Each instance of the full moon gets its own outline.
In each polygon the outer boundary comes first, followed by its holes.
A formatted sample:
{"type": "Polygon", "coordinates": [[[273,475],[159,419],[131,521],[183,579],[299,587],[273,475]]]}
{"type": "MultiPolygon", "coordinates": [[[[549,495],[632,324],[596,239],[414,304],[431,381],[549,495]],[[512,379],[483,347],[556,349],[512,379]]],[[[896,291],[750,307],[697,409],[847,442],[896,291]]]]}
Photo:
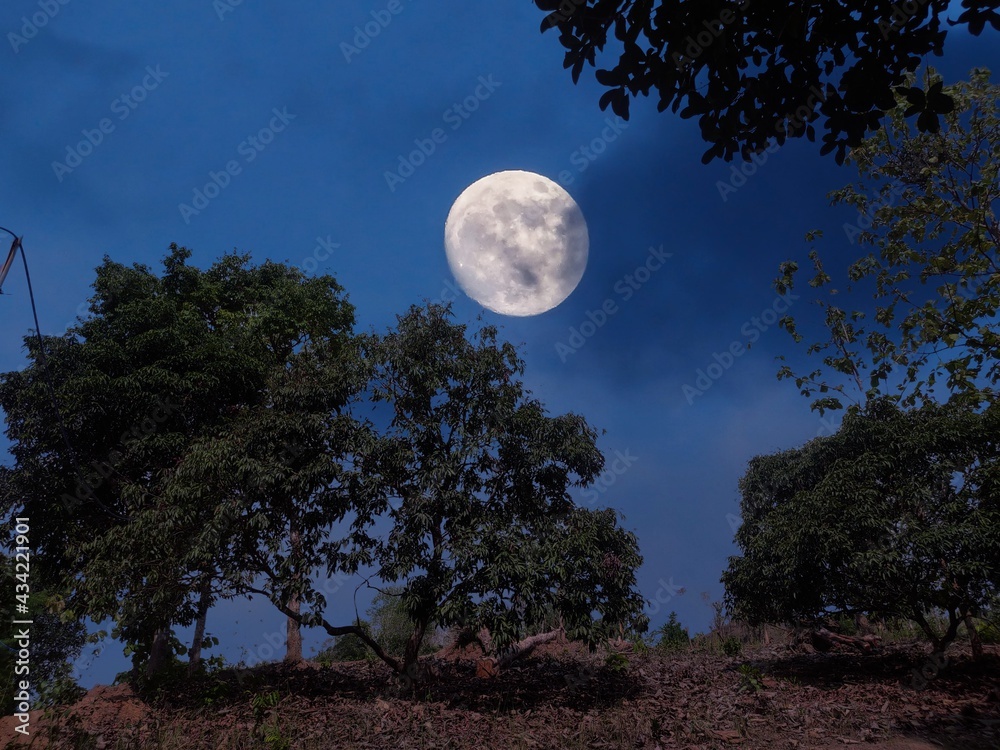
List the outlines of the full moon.
{"type": "Polygon", "coordinates": [[[580,208],[563,188],[546,177],[526,171],[502,171],[480,179],[464,190],[451,207],[445,226],[445,248],[450,268],[458,283],[467,294],[489,310],[509,316],[531,316],[550,310],[565,300],[582,278],[588,260],[589,238],[586,223],[580,208]]]}

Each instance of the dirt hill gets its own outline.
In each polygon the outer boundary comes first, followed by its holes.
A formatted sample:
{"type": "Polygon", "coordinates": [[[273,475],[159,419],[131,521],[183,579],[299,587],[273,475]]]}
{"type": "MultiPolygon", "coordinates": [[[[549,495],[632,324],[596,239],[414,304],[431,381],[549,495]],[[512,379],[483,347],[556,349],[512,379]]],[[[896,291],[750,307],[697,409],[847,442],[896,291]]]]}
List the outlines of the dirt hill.
{"type": "MultiPolygon", "coordinates": [[[[491,679],[476,678],[473,653],[454,649],[426,660],[430,676],[416,691],[402,696],[399,682],[383,666],[359,661],[324,667],[308,662],[296,668],[273,665],[241,672],[223,670],[195,683],[179,681],[176,688],[147,703],[126,686],[95,687],[78,703],[54,716],[33,715],[31,746],[111,749],[290,748],[764,748],[768,750],[848,748],[991,750],[1000,749],[1000,657],[995,646],[976,664],[958,647],[950,663],[921,689],[913,688],[911,669],[927,662],[924,647],[918,644],[888,646],[870,657],[851,653],[803,654],[775,648],[729,657],[707,653],[633,654],[610,658],[604,650],[593,654],[575,644],[547,644],[534,655],[491,679]]],[[[12,716],[3,720],[0,737],[7,747],[24,747],[28,742],[14,734],[12,716]]]]}

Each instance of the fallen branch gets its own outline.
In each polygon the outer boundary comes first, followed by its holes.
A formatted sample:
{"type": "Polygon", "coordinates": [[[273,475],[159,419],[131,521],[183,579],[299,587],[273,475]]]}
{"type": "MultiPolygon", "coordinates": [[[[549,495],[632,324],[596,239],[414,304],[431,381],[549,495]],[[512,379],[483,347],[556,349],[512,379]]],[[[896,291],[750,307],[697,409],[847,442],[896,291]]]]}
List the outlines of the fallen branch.
{"type": "Polygon", "coordinates": [[[820,628],[812,633],[813,645],[819,650],[829,650],[833,644],[847,645],[853,647],[866,654],[870,653],[881,643],[881,638],[876,635],[848,636],[835,633],[825,628],[820,628]]]}
{"type": "Polygon", "coordinates": [[[487,656],[480,659],[477,663],[477,677],[490,678],[497,676],[503,668],[505,668],[515,661],[528,655],[538,646],[552,641],[558,638],[563,634],[563,630],[560,628],[555,630],[525,638],[515,644],[498,656],[487,656]]]}

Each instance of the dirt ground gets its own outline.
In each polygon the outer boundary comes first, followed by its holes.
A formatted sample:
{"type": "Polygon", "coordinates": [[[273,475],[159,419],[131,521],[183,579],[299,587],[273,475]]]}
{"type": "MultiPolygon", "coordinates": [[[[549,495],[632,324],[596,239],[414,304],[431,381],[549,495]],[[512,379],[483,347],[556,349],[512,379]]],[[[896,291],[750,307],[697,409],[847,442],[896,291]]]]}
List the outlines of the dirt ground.
{"type": "MultiPolygon", "coordinates": [[[[476,677],[474,651],[450,650],[426,659],[432,673],[416,692],[406,692],[384,666],[357,661],[324,667],[308,662],[295,668],[272,665],[239,673],[224,669],[209,684],[183,686],[152,705],[139,699],[128,686],[98,686],[59,716],[32,715],[31,747],[118,748],[271,748],[590,748],[826,750],[857,747],[890,750],[1000,750],[1000,655],[994,646],[982,661],[974,662],[960,648],[951,654],[951,663],[921,689],[911,686],[911,671],[927,661],[920,644],[890,646],[870,657],[851,653],[805,654],[774,648],[732,658],[704,653],[626,654],[628,667],[619,671],[605,665],[606,652],[591,653],[577,644],[553,644],[490,680],[476,677]],[[262,703],[253,697],[270,695],[275,706],[262,703]]],[[[0,747],[24,747],[30,743],[13,732],[13,716],[0,721],[0,747]]]]}

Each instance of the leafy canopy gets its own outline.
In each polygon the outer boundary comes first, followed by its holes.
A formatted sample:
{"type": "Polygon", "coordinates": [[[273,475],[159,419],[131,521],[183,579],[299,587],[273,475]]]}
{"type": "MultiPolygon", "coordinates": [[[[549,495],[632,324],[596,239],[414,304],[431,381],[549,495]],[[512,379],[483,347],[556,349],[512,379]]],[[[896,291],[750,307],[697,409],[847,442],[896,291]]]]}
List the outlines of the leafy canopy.
{"type": "Polygon", "coordinates": [[[918,623],[938,649],[954,638],[960,618],[985,608],[1000,579],[1000,411],[995,406],[978,413],[962,406],[929,404],[907,412],[881,398],[862,410],[851,406],[838,433],[811,441],[801,448],[753,459],[740,483],[743,522],[735,537],[742,554],[731,558],[723,576],[728,610],[751,623],[798,621],[812,622],[829,614],[861,614],[882,618],[905,618],[918,623]],[[934,632],[924,616],[933,609],[945,612],[950,620],[946,632],[934,632]]]}
{"type": "MultiPolygon", "coordinates": [[[[964,0],[955,20],[948,16],[950,2],[943,0],[913,2],[825,0],[802,2],[763,0],[535,0],[536,7],[547,12],[540,29],[558,29],[560,44],[566,49],[564,64],[577,82],[585,64],[594,65],[607,46],[618,52],[610,67],[596,70],[596,81],[606,88],[599,103],[627,120],[631,96],[656,94],[658,111],[680,112],[682,118],[698,117],[703,140],[713,145],[704,154],[703,163],[719,157],[729,160],[738,152],[745,159],[767,147],[773,137],[780,145],[789,137],[816,138],[817,119],[824,125],[822,155],[834,151],[839,164],[895,104],[894,91],[929,53],[942,54],[948,25],[959,24],[978,36],[987,24],[1000,30],[998,3],[987,0],[964,0]]],[[[935,132],[939,115],[948,113],[953,103],[934,87],[912,94],[910,114],[919,114],[918,126],[922,131],[935,132]]]]}
{"type": "Polygon", "coordinates": [[[294,622],[322,627],[333,637],[353,635],[401,673],[415,663],[428,628],[453,625],[490,629],[493,645],[502,650],[545,619],[559,616],[569,635],[594,644],[623,628],[645,630],[644,601],[635,589],[635,571],[641,562],[635,535],[619,528],[614,512],[577,509],[568,491],[593,481],[604,467],[594,431],[578,414],[551,416],[522,387],[523,364],[512,345],[498,342],[496,328],[485,326],[470,337],[442,306],[414,307],[385,335],[353,336],[353,309],[332,277],[305,278],[299,271],[271,262],[249,268],[247,256],[226,256],[205,272],[187,265],[189,251],[173,246],[160,278],[143,266],[125,267],[107,260],[98,270],[90,318],[46,345],[70,445],[68,451],[46,410],[51,408],[34,351],[30,366],[0,380],[0,404],[7,412],[17,465],[0,473],[4,510],[44,518],[35,537],[40,551],[59,561],[57,581],[75,617],[113,618],[136,664],[156,661],[157,644],[171,643],[171,628],[191,623],[206,600],[261,593],[294,622]],[[314,574],[324,567],[328,574],[365,574],[399,586],[398,607],[407,619],[406,641],[381,644],[363,624],[331,625],[314,574]],[[88,484],[76,486],[71,469],[81,464],[92,474],[88,484]],[[78,501],[52,505],[60,495],[78,501]]]}
{"type": "Polygon", "coordinates": [[[204,581],[224,577],[212,594],[231,596],[239,592],[235,567],[248,568],[246,537],[232,538],[233,523],[238,522],[264,546],[272,542],[268,530],[309,487],[319,486],[331,474],[322,431],[312,432],[346,400],[335,369],[317,385],[307,380],[318,362],[336,359],[343,334],[353,323],[353,309],[332,277],[306,278],[300,271],[270,262],[250,268],[248,256],[227,255],[205,272],[186,264],[191,251],[172,245],[161,277],[142,265],[127,267],[106,258],[98,270],[88,316],[62,337],[47,337],[45,345],[61,415],[56,420],[32,338],[27,338],[30,366],[0,377],[0,404],[6,413],[15,466],[0,469],[2,510],[31,516],[35,549],[53,561],[51,583],[68,591],[68,606],[78,617],[115,618],[119,634],[140,660],[149,653],[154,632],[193,621],[195,596],[204,581]],[[268,508],[248,513],[231,486],[190,480],[211,461],[226,461],[243,474],[246,493],[256,500],[262,491],[276,491],[268,508]],[[284,441],[296,438],[305,441],[294,476],[277,471],[275,454],[287,457],[284,441]],[[271,462],[264,466],[253,464],[254,455],[265,447],[271,462]],[[59,432],[65,424],[69,448],[59,432]]]}
{"type": "Polygon", "coordinates": [[[520,379],[524,366],[512,344],[498,342],[496,328],[485,325],[468,338],[465,326],[451,323],[447,307],[413,307],[386,336],[368,338],[361,350],[373,366],[369,398],[389,410],[377,442],[357,466],[362,479],[353,496],[357,512],[349,537],[353,562],[373,566],[379,578],[402,586],[402,603],[414,626],[404,654],[404,666],[414,659],[428,625],[488,628],[495,646],[503,650],[554,610],[563,618],[569,636],[595,642],[607,637],[620,625],[645,630],[642,599],[635,590],[635,570],[641,562],[635,536],[618,528],[613,511],[591,512],[575,507],[568,489],[590,483],[604,467],[594,431],[579,415],[548,416],[540,402],[528,396],[520,379]],[[377,515],[391,523],[387,535],[371,536],[368,528],[377,515]]]}
{"type": "MultiPolygon", "coordinates": [[[[853,221],[843,225],[848,240],[866,252],[848,266],[847,279],[854,310],[840,304],[837,290],[816,249],[809,254],[815,270],[808,284],[831,295],[818,301],[824,313],[825,339],[809,345],[808,354],[822,354],[822,367],[803,373],[783,365],[778,378],[793,378],[804,396],[814,396],[813,409],[841,409],[853,384],[862,400],[892,394],[904,405],[923,403],[947,393],[972,406],[995,401],[1000,373],[1000,332],[997,315],[1000,304],[1000,224],[996,215],[1000,193],[1000,88],[989,82],[989,71],[974,70],[970,81],[946,88],[957,108],[944,118],[944,127],[937,133],[917,133],[905,120],[910,108],[908,94],[901,95],[884,128],[851,152],[851,159],[858,167],[859,181],[831,194],[834,205],[848,205],[857,211],[853,221]],[[864,303],[869,292],[875,305],[864,303]]],[[[799,265],[791,261],[782,264],[775,286],[781,294],[794,286],[799,265]]],[[[781,322],[798,342],[804,338],[793,316],[781,322]]]]}

